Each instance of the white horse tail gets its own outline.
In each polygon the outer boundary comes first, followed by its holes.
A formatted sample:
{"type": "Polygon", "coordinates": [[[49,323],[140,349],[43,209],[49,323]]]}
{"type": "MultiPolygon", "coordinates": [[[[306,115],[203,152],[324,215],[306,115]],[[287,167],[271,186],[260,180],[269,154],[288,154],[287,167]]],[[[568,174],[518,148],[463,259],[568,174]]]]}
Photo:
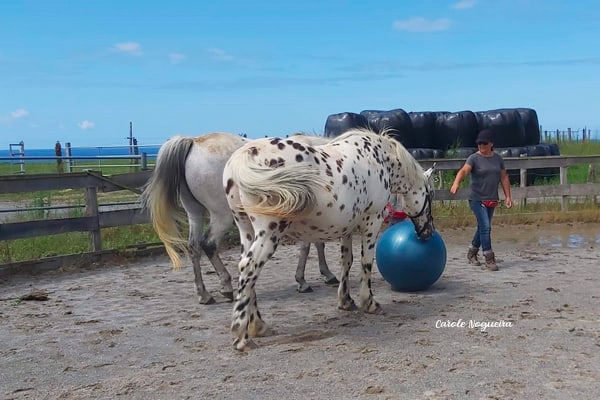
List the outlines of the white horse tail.
{"type": "Polygon", "coordinates": [[[142,193],[142,206],[149,211],[154,229],[165,247],[167,253],[175,269],[179,269],[181,265],[181,252],[187,254],[186,240],[181,235],[180,228],[188,219],[179,204],[179,197],[182,184],[188,185],[185,181],[185,164],[187,156],[194,143],[192,138],[179,136],[175,136],[161,146],[158,153],[154,170],[142,193]]]}
{"type": "Polygon", "coordinates": [[[228,162],[232,180],[238,187],[240,191],[254,199],[251,204],[245,202],[242,208],[244,212],[261,215],[274,216],[292,220],[303,216],[309,213],[316,203],[316,197],[315,189],[327,187],[326,181],[322,178],[315,166],[308,166],[304,163],[289,164],[273,168],[258,165],[248,149],[235,152],[228,162]]]}

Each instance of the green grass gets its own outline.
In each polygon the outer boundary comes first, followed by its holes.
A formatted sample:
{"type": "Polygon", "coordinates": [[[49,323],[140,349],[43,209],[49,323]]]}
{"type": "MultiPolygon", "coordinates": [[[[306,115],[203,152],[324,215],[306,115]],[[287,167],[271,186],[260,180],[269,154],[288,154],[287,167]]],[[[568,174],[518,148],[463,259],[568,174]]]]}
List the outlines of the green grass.
{"type": "MultiPolygon", "coordinates": [[[[133,166],[130,160],[120,159],[103,159],[95,160],[91,159],[89,160],[79,160],[73,163],[73,172],[81,172],[85,170],[89,170],[100,171],[102,174],[107,175],[139,171],[139,166],[133,166]]],[[[66,173],[66,164],[63,162],[62,170],[58,168],[56,162],[25,162],[25,174],[47,174],[66,173]]],[[[0,161],[0,175],[11,175],[20,174],[20,166],[16,163],[5,161],[0,161]]],[[[150,166],[154,165],[155,160],[149,158],[148,162],[150,166]]]]}

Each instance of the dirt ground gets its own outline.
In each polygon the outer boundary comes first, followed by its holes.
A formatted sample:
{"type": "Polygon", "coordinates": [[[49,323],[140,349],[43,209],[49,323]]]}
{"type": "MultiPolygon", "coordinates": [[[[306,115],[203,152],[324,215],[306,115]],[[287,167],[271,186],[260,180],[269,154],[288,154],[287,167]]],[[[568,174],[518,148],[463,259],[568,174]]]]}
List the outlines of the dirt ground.
{"type": "MultiPolygon", "coordinates": [[[[263,319],[276,331],[274,335],[256,340],[259,348],[246,353],[235,352],[229,330],[232,305],[223,300],[211,306],[198,305],[194,292],[191,267],[173,272],[166,257],[36,275],[10,277],[0,282],[0,393],[2,399],[446,399],[597,399],[600,379],[600,225],[496,226],[493,235],[500,271],[489,273],[464,262],[471,229],[441,230],[449,254],[442,278],[427,291],[412,293],[393,292],[375,269],[373,291],[385,312],[379,315],[340,311],[336,306],[336,289],[322,284],[313,248],[306,271],[314,293],[299,294],[293,279],[298,251],[295,245],[282,245],[259,277],[257,292],[263,319]],[[36,290],[48,296],[46,301],[18,299],[36,290]],[[497,325],[483,329],[473,324],[497,325]]],[[[332,271],[339,272],[337,243],[327,244],[332,271]]],[[[236,270],[237,249],[222,254],[231,272],[236,270]]],[[[358,259],[352,270],[353,296],[357,298],[358,259]]],[[[218,289],[216,274],[205,275],[208,288],[218,289]]]]}

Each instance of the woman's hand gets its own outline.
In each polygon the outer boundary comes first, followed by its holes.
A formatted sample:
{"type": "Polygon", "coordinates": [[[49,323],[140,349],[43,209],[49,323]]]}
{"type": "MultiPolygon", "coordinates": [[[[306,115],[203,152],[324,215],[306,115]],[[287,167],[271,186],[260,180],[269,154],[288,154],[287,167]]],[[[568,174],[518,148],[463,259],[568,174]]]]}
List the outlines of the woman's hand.
{"type": "Polygon", "coordinates": [[[506,208],[510,208],[514,205],[513,204],[511,197],[507,197],[505,200],[505,204],[506,208]]]}
{"type": "Polygon", "coordinates": [[[454,195],[458,192],[459,186],[459,184],[458,183],[454,183],[451,187],[450,189],[450,193],[453,195],[454,195]]]}

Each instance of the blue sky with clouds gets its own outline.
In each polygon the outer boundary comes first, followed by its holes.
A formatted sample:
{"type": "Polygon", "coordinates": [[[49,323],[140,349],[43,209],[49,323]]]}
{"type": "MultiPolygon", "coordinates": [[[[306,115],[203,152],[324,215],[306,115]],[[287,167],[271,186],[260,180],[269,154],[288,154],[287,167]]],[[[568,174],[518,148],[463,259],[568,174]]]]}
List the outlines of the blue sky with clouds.
{"type": "Polygon", "coordinates": [[[367,109],[419,111],[476,111],[509,107],[534,107],[544,129],[590,128],[600,139],[600,3],[596,0],[563,1],[553,0],[408,0],[383,1],[317,0],[287,1],[151,1],[94,0],[72,1],[0,0],[0,147],[23,140],[28,148],[51,148],[57,139],[77,146],[125,144],[130,120],[140,144],[160,144],[174,134],[196,135],[212,131],[246,132],[250,138],[299,132],[321,133],[328,115],[345,111],[358,112],[367,109]]]}

